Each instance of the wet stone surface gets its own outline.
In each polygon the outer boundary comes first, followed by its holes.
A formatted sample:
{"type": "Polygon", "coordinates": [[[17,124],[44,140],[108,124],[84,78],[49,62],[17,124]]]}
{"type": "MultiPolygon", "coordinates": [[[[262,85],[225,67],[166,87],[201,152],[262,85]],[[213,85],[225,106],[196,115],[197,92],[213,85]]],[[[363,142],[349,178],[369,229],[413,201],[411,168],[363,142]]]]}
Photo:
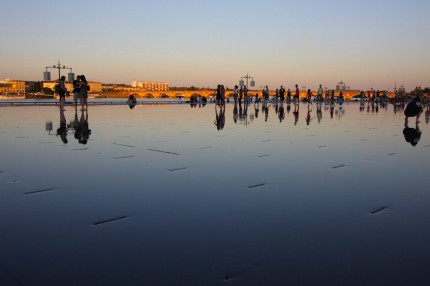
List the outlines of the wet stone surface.
{"type": "Polygon", "coordinates": [[[2,153],[0,163],[0,285],[44,285],[294,285],[430,285],[427,265],[430,257],[428,170],[430,138],[430,126],[424,114],[418,127],[413,120],[405,127],[403,114],[390,106],[375,112],[359,111],[359,104],[345,103],[341,111],[336,105],[332,118],[329,109],[323,106],[321,119],[317,119],[316,108],[308,115],[306,105],[302,104],[297,115],[285,108],[285,117],[280,121],[274,107],[256,117],[253,104],[245,114],[234,114],[234,105],[229,103],[223,114],[211,104],[195,109],[186,104],[149,106],[139,104],[132,110],[126,105],[90,106],[87,114],[75,113],[73,107],[66,107],[63,119],[57,106],[0,107],[0,141],[2,153]]]}

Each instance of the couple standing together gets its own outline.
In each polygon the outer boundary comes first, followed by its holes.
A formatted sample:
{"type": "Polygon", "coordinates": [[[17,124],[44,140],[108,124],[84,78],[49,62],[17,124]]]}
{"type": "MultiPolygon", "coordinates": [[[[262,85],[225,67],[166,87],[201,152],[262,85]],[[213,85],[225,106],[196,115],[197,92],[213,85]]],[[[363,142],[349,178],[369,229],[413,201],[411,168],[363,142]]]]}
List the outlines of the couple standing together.
{"type": "MultiPolygon", "coordinates": [[[[88,107],[88,91],[91,89],[84,75],[78,75],[76,80],[73,81],[73,87],[74,99],[75,109],[77,109],[77,103],[78,98],[82,107],[81,111],[85,111],[88,107]]],[[[69,97],[69,93],[65,85],[65,76],[61,76],[59,80],[58,89],[56,88],[59,94],[60,100],[60,109],[65,112],[64,107],[66,94],[69,97]]]]}
{"type": "Polygon", "coordinates": [[[73,81],[73,87],[74,99],[75,109],[77,109],[77,102],[79,98],[79,100],[82,107],[81,111],[85,111],[88,107],[88,92],[90,89],[90,87],[85,77],[85,75],[78,75],[76,80],[73,81]]]}

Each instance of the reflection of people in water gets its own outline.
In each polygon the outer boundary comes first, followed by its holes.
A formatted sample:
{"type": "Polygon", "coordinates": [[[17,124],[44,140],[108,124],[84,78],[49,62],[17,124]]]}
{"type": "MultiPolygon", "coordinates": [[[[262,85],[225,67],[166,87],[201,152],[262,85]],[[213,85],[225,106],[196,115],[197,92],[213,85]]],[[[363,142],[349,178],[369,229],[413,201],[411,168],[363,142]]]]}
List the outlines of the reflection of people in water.
{"type": "Polygon", "coordinates": [[[135,96],[134,95],[133,93],[132,95],[130,95],[127,101],[128,106],[129,104],[130,109],[133,109],[136,105],[137,101],[135,96]]]}
{"type": "Polygon", "coordinates": [[[416,123],[419,123],[419,118],[424,109],[424,107],[420,100],[419,96],[417,96],[412,101],[408,103],[404,111],[405,119],[405,124],[409,123],[408,122],[408,118],[411,117],[415,117],[416,115],[416,123]]]}
{"type": "Polygon", "coordinates": [[[77,139],[80,144],[87,144],[87,142],[91,133],[91,129],[89,129],[88,118],[88,112],[86,109],[84,113],[84,111],[81,111],[81,115],[78,128],[75,129],[75,133],[74,135],[75,139],[77,139]]]}
{"type": "Polygon", "coordinates": [[[284,118],[285,120],[285,113],[283,101],[281,101],[281,103],[279,107],[278,113],[278,117],[280,121],[281,123],[284,118]]]}
{"type": "Polygon", "coordinates": [[[322,106],[320,102],[318,105],[317,103],[317,108],[316,112],[318,121],[319,124],[322,118],[322,106]]]}
{"type": "Polygon", "coordinates": [[[259,100],[256,100],[254,103],[255,118],[258,118],[259,112],[259,100]]]}
{"type": "Polygon", "coordinates": [[[309,103],[308,105],[308,111],[306,117],[306,121],[307,125],[309,125],[311,120],[311,116],[310,111],[311,113],[312,109],[310,109],[309,103]]]}
{"type": "Polygon", "coordinates": [[[364,111],[365,107],[365,105],[363,101],[360,102],[360,107],[359,108],[360,112],[364,111]]]}
{"type": "Polygon", "coordinates": [[[405,126],[403,130],[403,132],[406,142],[410,143],[412,146],[416,146],[419,141],[421,137],[422,132],[421,131],[419,128],[418,122],[416,122],[416,128],[409,128],[408,126],[408,122],[405,122],[405,126]]]}
{"type": "Polygon", "coordinates": [[[78,118],[77,110],[75,110],[75,114],[73,124],[73,129],[76,130],[80,128],[80,122],[78,118]]]}
{"type": "Polygon", "coordinates": [[[264,100],[262,104],[262,109],[265,115],[265,121],[269,120],[268,119],[269,113],[270,103],[266,100],[264,100]]]}
{"type": "Polygon", "coordinates": [[[426,124],[429,124],[430,118],[430,112],[429,107],[428,107],[425,113],[425,118],[426,124]]]}
{"type": "Polygon", "coordinates": [[[234,104],[233,113],[233,119],[234,123],[237,123],[238,117],[238,112],[237,97],[236,100],[234,104]]]}
{"type": "Polygon", "coordinates": [[[225,104],[224,106],[222,105],[218,107],[218,105],[215,105],[216,118],[215,119],[214,123],[217,127],[217,130],[221,130],[224,128],[225,122],[225,104]],[[218,110],[219,108],[219,112],[218,110]]]}
{"type": "Polygon", "coordinates": [[[61,139],[64,144],[66,144],[68,143],[67,136],[68,129],[66,123],[66,119],[64,114],[64,110],[62,109],[60,109],[60,126],[57,130],[57,136],[60,136],[61,139]]]}
{"type": "Polygon", "coordinates": [[[294,124],[294,125],[298,125],[297,124],[299,117],[299,104],[295,104],[293,114],[295,119],[294,124]]]}

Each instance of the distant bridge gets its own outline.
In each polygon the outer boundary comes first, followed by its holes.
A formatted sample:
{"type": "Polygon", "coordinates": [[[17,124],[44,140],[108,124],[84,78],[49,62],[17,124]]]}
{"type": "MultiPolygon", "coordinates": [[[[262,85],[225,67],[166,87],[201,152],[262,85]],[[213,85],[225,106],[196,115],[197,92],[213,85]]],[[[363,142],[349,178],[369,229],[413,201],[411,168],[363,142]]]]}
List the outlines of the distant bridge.
{"type": "MultiPolygon", "coordinates": [[[[199,95],[208,98],[215,95],[215,91],[213,90],[200,90],[194,91],[190,90],[187,90],[183,91],[139,91],[130,93],[129,91],[128,95],[133,94],[134,94],[139,98],[175,98],[182,97],[189,98],[194,95],[199,96],[199,95]]],[[[233,96],[233,90],[231,90],[231,96],[233,96]]],[[[227,90],[226,92],[226,96],[228,94],[227,90]]]]}
{"type": "MultiPolygon", "coordinates": [[[[180,97],[189,98],[194,95],[197,96],[203,96],[209,98],[215,95],[216,91],[212,90],[186,90],[182,91],[129,91],[113,92],[109,92],[101,93],[101,95],[106,94],[108,98],[110,95],[123,97],[127,97],[133,93],[137,98],[176,98],[180,97]]],[[[360,91],[352,90],[348,90],[343,92],[345,99],[351,99],[352,97],[360,94],[360,91]]],[[[249,96],[255,96],[257,93],[260,98],[262,94],[261,90],[250,90],[248,93],[249,96]]],[[[226,91],[226,97],[233,97],[234,92],[231,88],[226,91]]],[[[300,98],[306,98],[306,91],[300,91],[300,98]]],[[[276,91],[269,91],[270,96],[275,96],[276,91]]],[[[394,96],[394,94],[390,92],[389,94],[390,98],[394,96]]],[[[313,95],[316,96],[317,92],[312,90],[313,95]]],[[[339,91],[335,91],[335,96],[339,95],[339,91]]],[[[294,91],[291,91],[293,96],[294,91]]]]}

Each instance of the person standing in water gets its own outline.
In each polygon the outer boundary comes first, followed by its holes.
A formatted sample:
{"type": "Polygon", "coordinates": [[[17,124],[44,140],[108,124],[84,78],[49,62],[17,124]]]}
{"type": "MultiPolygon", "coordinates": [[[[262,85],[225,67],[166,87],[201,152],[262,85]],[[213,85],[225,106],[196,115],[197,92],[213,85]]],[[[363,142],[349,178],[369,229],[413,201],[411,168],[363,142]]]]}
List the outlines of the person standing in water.
{"type": "Polygon", "coordinates": [[[65,101],[65,97],[67,93],[67,89],[65,86],[65,76],[61,76],[59,80],[58,81],[58,86],[59,84],[58,90],[60,101],[60,109],[61,111],[65,111],[64,107],[65,101]]]}
{"type": "Polygon", "coordinates": [[[295,85],[296,90],[295,88],[294,102],[295,104],[299,104],[299,101],[300,91],[298,87],[298,84],[295,85]]]}
{"type": "Polygon", "coordinates": [[[285,99],[285,89],[281,84],[281,86],[279,90],[280,102],[283,103],[285,99]]]}
{"type": "Polygon", "coordinates": [[[233,94],[234,98],[234,103],[237,104],[238,99],[239,89],[237,85],[235,85],[234,90],[234,96],[233,94]]]}
{"type": "Polygon", "coordinates": [[[221,103],[224,107],[225,105],[225,91],[226,93],[224,85],[221,85],[221,103]]]}
{"type": "Polygon", "coordinates": [[[312,104],[312,97],[313,95],[310,89],[308,89],[307,94],[308,107],[310,104],[312,104]]]}
{"type": "Polygon", "coordinates": [[[216,92],[216,103],[217,105],[221,105],[222,98],[221,91],[221,86],[222,85],[218,84],[216,92]]]}
{"type": "Polygon", "coordinates": [[[248,89],[246,85],[244,85],[243,88],[244,98],[244,102],[247,107],[249,101],[248,100],[248,89]]]}
{"type": "Polygon", "coordinates": [[[83,111],[87,110],[88,106],[88,93],[89,89],[90,89],[87,81],[85,75],[81,75],[81,83],[80,96],[82,99],[82,107],[81,111],[83,111]]]}
{"type": "Polygon", "coordinates": [[[323,91],[322,84],[320,84],[317,92],[317,100],[318,102],[322,102],[323,96],[323,91]]]}
{"type": "Polygon", "coordinates": [[[73,90],[74,96],[73,96],[75,107],[75,112],[77,109],[77,104],[78,100],[80,101],[80,105],[82,105],[82,98],[80,97],[81,81],[80,83],[81,77],[82,76],[78,75],[76,80],[73,81],[73,90]]]}

